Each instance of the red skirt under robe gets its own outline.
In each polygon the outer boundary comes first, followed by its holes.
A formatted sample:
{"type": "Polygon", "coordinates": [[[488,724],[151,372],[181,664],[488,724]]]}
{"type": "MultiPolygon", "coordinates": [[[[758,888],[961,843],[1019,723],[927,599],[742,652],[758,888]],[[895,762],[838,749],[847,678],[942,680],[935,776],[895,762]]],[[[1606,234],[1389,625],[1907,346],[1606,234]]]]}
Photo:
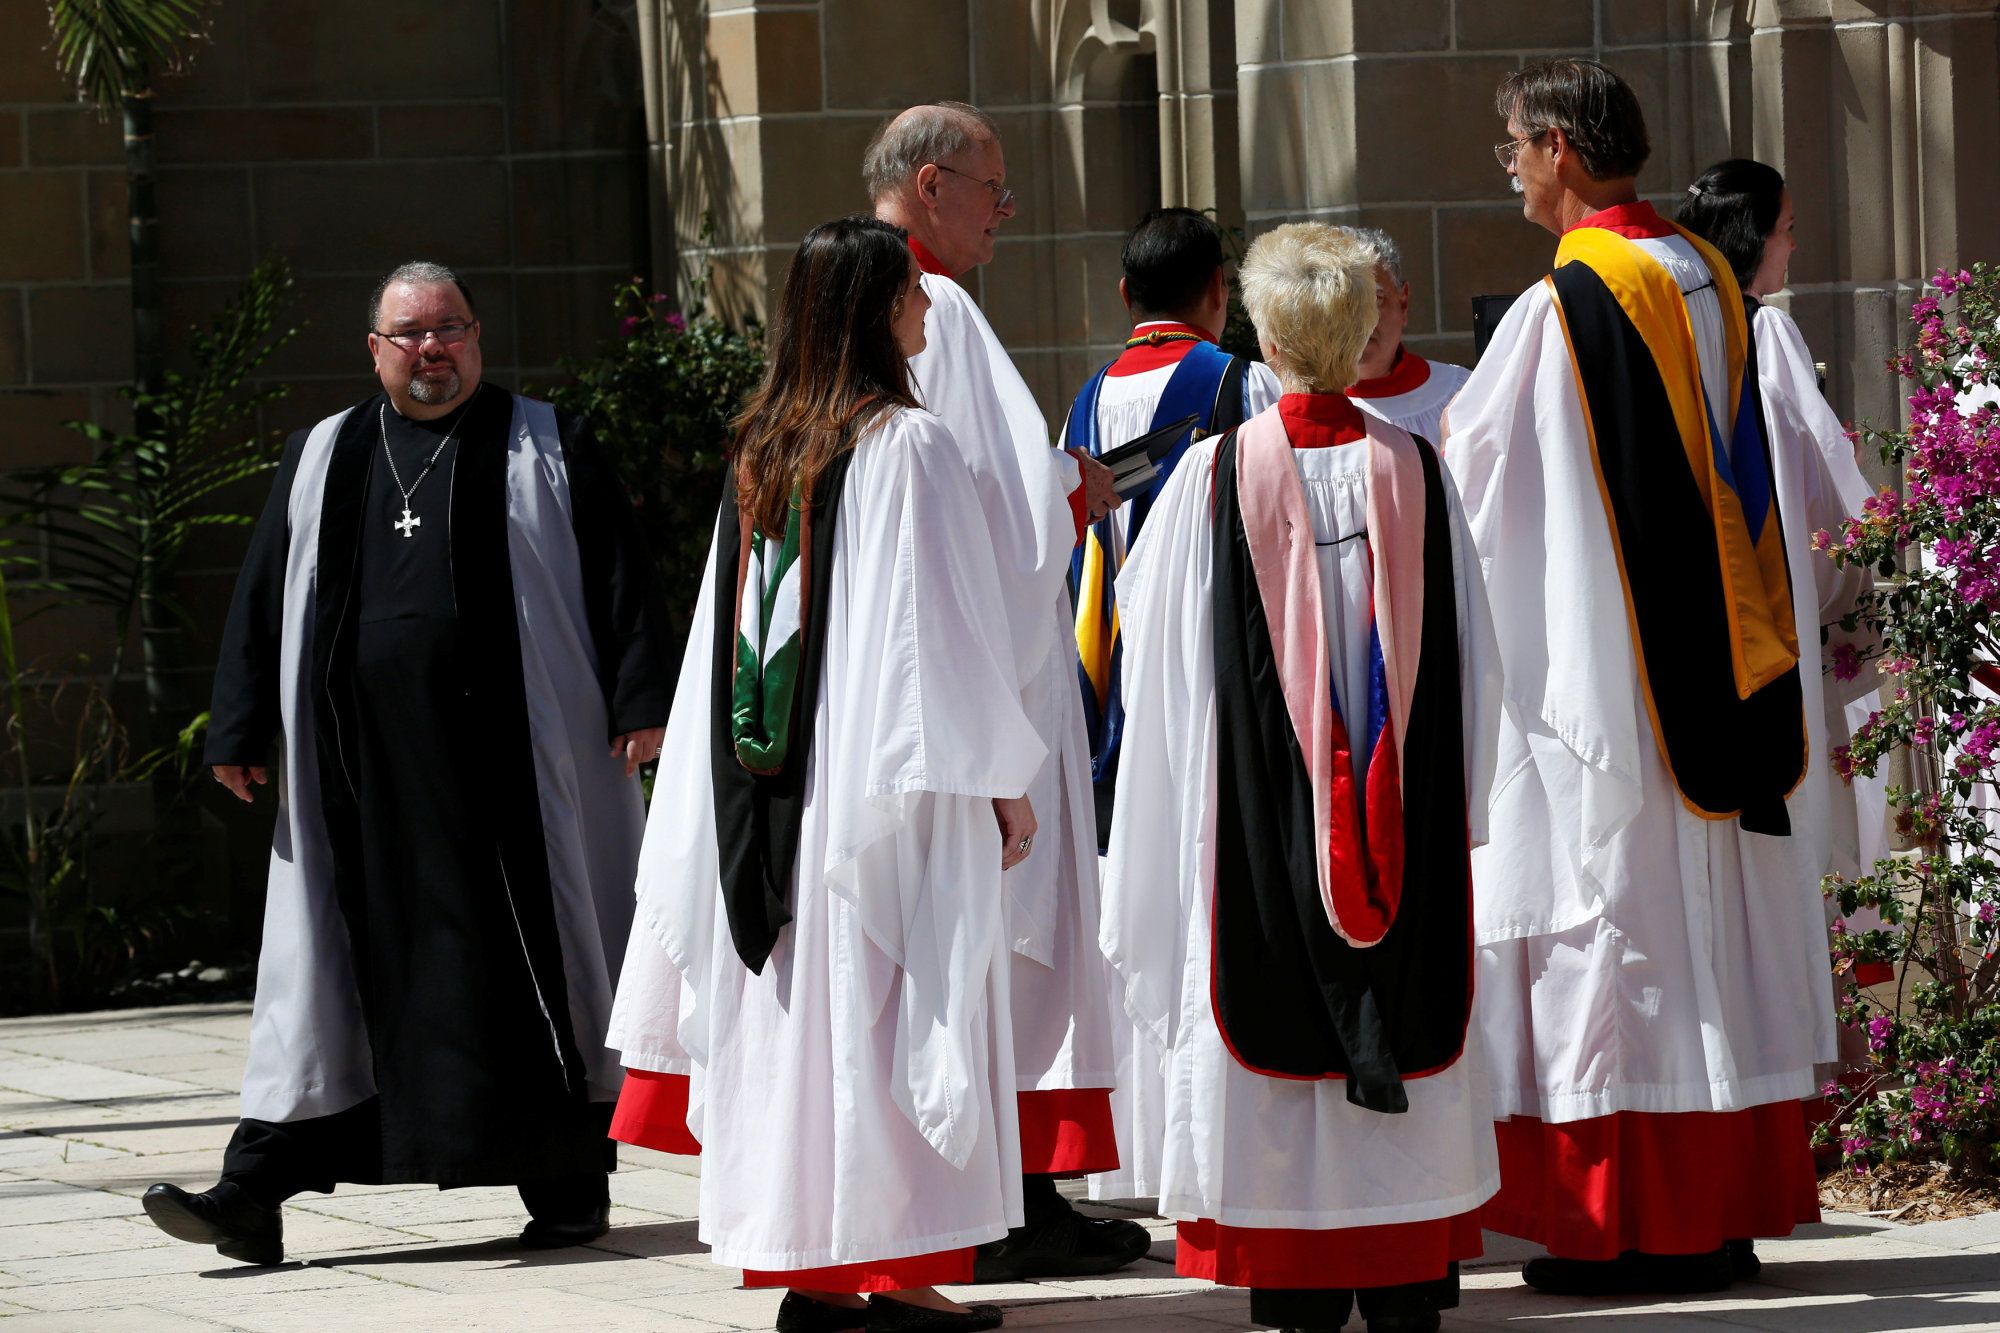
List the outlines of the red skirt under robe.
{"type": "Polygon", "coordinates": [[[1233,1227],[1206,1220],[1178,1223],[1176,1273],[1231,1286],[1288,1289],[1346,1289],[1400,1285],[1444,1279],[1450,1263],[1478,1257],[1483,1251],[1479,1214],[1475,1212],[1430,1221],[1320,1230],[1233,1227]]]}
{"type": "Polygon", "coordinates": [[[688,1075],[628,1069],[609,1132],[611,1139],[671,1154],[699,1155],[702,1147],[686,1127],[691,1082],[688,1075]]]}
{"type": "Polygon", "coordinates": [[[1819,1220],[1817,1181],[1801,1102],[1785,1101],[1729,1112],[1663,1114],[1633,1112],[1558,1124],[1520,1116],[1496,1124],[1503,1185],[1479,1216],[1484,1227],[1542,1244],[1554,1255],[1581,1260],[1609,1260],[1630,1249],[1658,1255],[1714,1252],[1727,1240],[1787,1236],[1797,1224],[1819,1220]]]}

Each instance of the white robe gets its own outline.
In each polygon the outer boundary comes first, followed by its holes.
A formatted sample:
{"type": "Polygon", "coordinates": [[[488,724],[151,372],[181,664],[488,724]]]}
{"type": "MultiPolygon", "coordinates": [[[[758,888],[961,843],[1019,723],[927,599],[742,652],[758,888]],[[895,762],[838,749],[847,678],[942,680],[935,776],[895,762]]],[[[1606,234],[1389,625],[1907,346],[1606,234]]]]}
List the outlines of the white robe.
{"type": "MultiPolygon", "coordinates": [[[[572,1030],[593,1100],[615,1097],[624,1070],[606,1043],[619,957],[629,924],[628,879],[645,817],[638,781],[604,753],[608,722],[592,637],[584,618],[582,575],[571,518],[568,473],[552,407],[516,395],[506,445],[508,556],[519,628],[530,737],[572,1030]]],[[[283,750],[276,774],[278,799],[258,980],[241,1098],[243,1118],[282,1122],[331,1115],[376,1094],[373,1058],[361,1012],[347,928],[334,891],[332,853],[320,798],[310,675],[321,511],[328,467],[345,411],[320,422],[304,442],[290,493],[281,654],[283,750]]]]}
{"type": "Polygon", "coordinates": [[[926,320],[926,349],[910,362],[921,400],[945,422],[972,472],[999,570],[1002,607],[1012,635],[1023,706],[1049,751],[1028,792],[1039,825],[1034,852],[1006,875],[1007,938],[1013,951],[1013,1017],[1019,1091],[1111,1086],[1115,1077],[1111,1008],[1096,947],[1098,896],[1094,807],[1066,576],[1076,534],[1068,495],[1080,482],[1075,460],[1051,446],[1046,423],[1031,393],[969,293],[950,279],[926,273],[921,280],[932,305],[926,320]]]}
{"type": "MultiPolygon", "coordinates": [[[[1409,1112],[1390,1116],[1348,1104],[1345,1081],[1276,1079],[1247,1070],[1227,1050],[1215,1020],[1210,989],[1216,751],[1212,629],[1212,494],[1216,440],[1190,448],[1154,508],[1117,585],[1125,645],[1126,726],[1111,843],[1105,870],[1104,948],[1125,983],[1124,1003],[1138,1035],[1165,1063],[1167,1089],[1158,1207],[1168,1217],[1241,1227],[1329,1229],[1432,1220],[1470,1212],[1498,1190],[1499,1174],[1476,1001],[1462,1058],[1441,1073],[1407,1082],[1409,1112]]],[[[1476,827],[1490,779],[1498,662],[1469,539],[1448,478],[1466,724],[1468,808],[1476,827]]],[[[1352,541],[1318,547],[1325,617],[1340,698],[1365,697],[1372,579],[1367,543],[1352,541]]],[[[1294,451],[1317,541],[1329,543],[1366,529],[1368,448],[1352,446],[1294,451]]]]}
{"type": "Polygon", "coordinates": [[[618,1030],[647,1063],[685,1060],[691,1068],[689,1128],[703,1144],[700,1236],[721,1265],[780,1271],[904,1257],[985,1243],[1022,1221],[998,831],[990,799],[1023,793],[1046,752],[1020,707],[1011,642],[989,610],[1002,599],[973,482],[945,427],[927,411],[902,409],[860,441],[844,485],[830,579],[825,659],[791,899],[794,915],[760,976],[741,964],[721,912],[710,754],[709,646],[714,628],[712,578],[704,581],[656,784],[638,880],[639,922],[663,954],[657,966],[635,967],[618,993],[618,1030]]]}
{"type": "MultiPolygon", "coordinates": [[[[1092,1199],[1119,1199],[1155,1196],[1159,1189],[1166,1091],[1165,1070],[1159,1047],[1145,1040],[1121,1014],[1114,1014],[1112,1040],[1117,1069],[1111,1110],[1120,1159],[1118,1171],[1090,1175],[1087,1186],[1092,1199]]],[[[1130,375],[1105,377],[1097,405],[1098,439],[1108,446],[1133,439],[1150,431],[1160,398],[1179,363],[1130,375]]],[[[1245,421],[1275,404],[1283,393],[1275,373],[1262,362],[1249,362],[1245,368],[1245,421]]],[[[1127,557],[1129,505],[1113,512],[1114,561],[1120,566],[1127,557]]],[[[1114,995],[1118,988],[1114,970],[1107,962],[1114,995]]],[[[1067,421],[1065,417],[1060,444],[1067,445],[1067,421]]]]}
{"type": "MultiPolygon", "coordinates": [[[[1828,837],[1825,704],[1816,654],[1803,664],[1809,776],[1788,802],[1793,836],[1770,837],[1692,815],[1679,799],[1647,718],[1625,601],[1569,351],[1548,286],[1539,283],[1514,304],[1451,410],[1446,456],[1462,495],[1487,579],[1506,672],[1506,704],[1491,818],[1494,841],[1473,853],[1483,1015],[1492,1059],[1494,1113],[1564,1122],[1625,1112],[1727,1111],[1813,1094],[1815,1063],[1832,1059],[1836,1040],[1820,879],[1828,837]]],[[[1837,571],[1807,549],[1808,533],[1840,505],[1805,465],[1819,452],[1776,442],[1774,477],[1801,641],[1810,654],[1837,571]]],[[[1721,309],[1700,256],[1678,237],[1637,243],[1668,268],[1684,291],[1710,400],[1724,401],[1721,309]]],[[[1774,414],[1792,410],[1778,383],[1769,381],[1774,414]]]]}
{"type": "Polygon", "coordinates": [[[1441,431],[1440,419],[1452,400],[1471,375],[1470,370],[1452,363],[1428,361],[1430,373],[1424,383],[1408,393],[1375,397],[1353,396],[1352,400],[1358,407],[1437,446],[1441,431]]]}

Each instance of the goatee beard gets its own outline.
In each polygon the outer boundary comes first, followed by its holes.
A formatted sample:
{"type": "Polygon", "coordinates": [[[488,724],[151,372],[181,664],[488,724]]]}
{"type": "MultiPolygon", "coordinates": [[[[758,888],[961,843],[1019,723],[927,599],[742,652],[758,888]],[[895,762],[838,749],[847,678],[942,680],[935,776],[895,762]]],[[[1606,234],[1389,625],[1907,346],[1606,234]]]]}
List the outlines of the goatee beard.
{"type": "Polygon", "coordinates": [[[461,377],[455,371],[442,381],[426,379],[420,375],[413,375],[407,387],[408,396],[414,401],[426,405],[441,405],[450,403],[460,394],[462,387],[461,377]]]}

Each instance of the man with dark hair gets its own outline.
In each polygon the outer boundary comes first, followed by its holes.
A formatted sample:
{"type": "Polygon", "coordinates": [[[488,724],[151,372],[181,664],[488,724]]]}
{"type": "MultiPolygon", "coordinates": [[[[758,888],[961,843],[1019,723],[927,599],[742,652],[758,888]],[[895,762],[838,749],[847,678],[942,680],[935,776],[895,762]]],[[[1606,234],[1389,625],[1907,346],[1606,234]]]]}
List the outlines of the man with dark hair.
{"type": "Polygon", "coordinates": [[[1135,322],[1122,354],[1094,374],[1074,400],[1063,430],[1063,444],[1097,455],[1191,415],[1197,418],[1186,437],[1158,464],[1159,473],[1147,491],[1096,523],[1072,559],[1072,578],[1077,590],[1077,636],[1086,722],[1090,731],[1100,847],[1107,836],[1116,766],[1119,713],[1112,584],[1156,497],[1189,442],[1229,429],[1275,402],[1282,392],[1275,375],[1262,363],[1229,356],[1217,345],[1228,317],[1228,286],[1220,231],[1206,215],[1183,207],[1150,210],[1130,229],[1122,245],[1120,294],[1135,322]]]}
{"type": "Polygon", "coordinates": [[[1485,567],[1507,684],[1489,845],[1473,852],[1482,1021],[1490,1047],[1503,1187],[1482,1214],[1485,1226],[1542,1243],[1552,1252],[1523,1270],[1530,1285],[1564,1293],[1715,1290],[1758,1271],[1751,1237],[1783,1235],[1818,1216],[1816,1182],[1800,1100],[1815,1091],[1814,1065],[1837,1054],[1816,844],[1824,817],[1802,775],[1823,740],[1818,694],[1821,612],[1803,536],[1816,520],[1781,503],[1768,434],[1782,387],[1761,381],[1736,277],[1722,255],[1639,200],[1635,178],[1649,151],[1642,113],[1624,81],[1594,61],[1552,59],[1509,76],[1498,94],[1508,138],[1495,149],[1530,219],[1561,238],[1553,274],[1517,299],[1449,413],[1445,448],[1485,567]]]}
{"type": "Polygon", "coordinates": [[[250,1264],[281,1262],[283,1201],[342,1183],[516,1184],[532,1218],[520,1240],[537,1249],[585,1243],[608,1229],[609,1119],[623,1072],[605,1033],[629,929],[644,810],[635,769],[658,755],[669,703],[669,649],[648,559],[623,493],[583,424],[483,381],[479,322],[465,284],[440,264],[410,263],[391,272],[371,295],[367,340],[382,392],[291,437],[238,579],[219,654],[206,753],[217,780],[246,802],[268,778],[272,742],[280,740],[276,827],[241,1120],[224,1156],[221,1183],[196,1195],[164,1182],[148,1189],[143,1206],[163,1231],[250,1264]]]}
{"type": "MultiPolygon", "coordinates": [[[[1162,462],[1149,489],[1092,526],[1072,560],[1079,684],[1089,740],[1099,848],[1109,841],[1122,720],[1119,633],[1113,589],[1119,570],[1178,460],[1194,441],[1234,427],[1277,401],[1283,391],[1268,365],[1228,355],[1217,345],[1228,318],[1228,286],[1221,233],[1206,215],[1186,208],[1164,208],[1147,212],[1128,232],[1122,246],[1120,293],[1135,322],[1123,352],[1090,379],[1075,399],[1063,430],[1063,444],[1095,456],[1191,415],[1197,421],[1162,462]]],[[[1121,1160],[1117,1170],[1091,1176],[1090,1191],[1095,1198],[1130,1198],[1157,1194],[1162,1141],[1157,1129],[1164,1113],[1165,1087],[1160,1063],[1147,1057],[1151,1040],[1124,1021],[1117,1023],[1118,1077],[1112,1105],[1121,1160]]]]}

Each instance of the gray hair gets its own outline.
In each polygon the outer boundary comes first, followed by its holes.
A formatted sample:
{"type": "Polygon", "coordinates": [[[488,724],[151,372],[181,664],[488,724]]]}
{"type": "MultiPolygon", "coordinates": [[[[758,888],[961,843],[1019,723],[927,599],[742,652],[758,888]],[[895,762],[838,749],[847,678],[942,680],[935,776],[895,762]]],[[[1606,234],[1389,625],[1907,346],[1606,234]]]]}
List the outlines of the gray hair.
{"type": "Polygon", "coordinates": [[[1373,249],[1379,265],[1388,271],[1395,284],[1401,287],[1406,281],[1402,256],[1399,245],[1385,230],[1369,227],[1352,227],[1344,229],[1373,249]]]}
{"type": "Polygon", "coordinates": [[[467,284],[451,269],[443,265],[427,261],[411,261],[398,266],[379,281],[372,291],[369,302],[369,329],[375,331],[379,322],[382,300],[388,288],[394,284],[433,285],[450,284],[456,287],[466,304],[468,313],[477,318],[476,305],[467,284]]]}
{"type": "Polygon", "coordinates": [[[871,201],[878,201],[907,185],[924,165],[945,163],[987,141],[1001,138],[996,122],[985,112],[966,103],[946,101],[911,107],[885,123],[873,137],[864,155],[862,173],[871,201]]]}

